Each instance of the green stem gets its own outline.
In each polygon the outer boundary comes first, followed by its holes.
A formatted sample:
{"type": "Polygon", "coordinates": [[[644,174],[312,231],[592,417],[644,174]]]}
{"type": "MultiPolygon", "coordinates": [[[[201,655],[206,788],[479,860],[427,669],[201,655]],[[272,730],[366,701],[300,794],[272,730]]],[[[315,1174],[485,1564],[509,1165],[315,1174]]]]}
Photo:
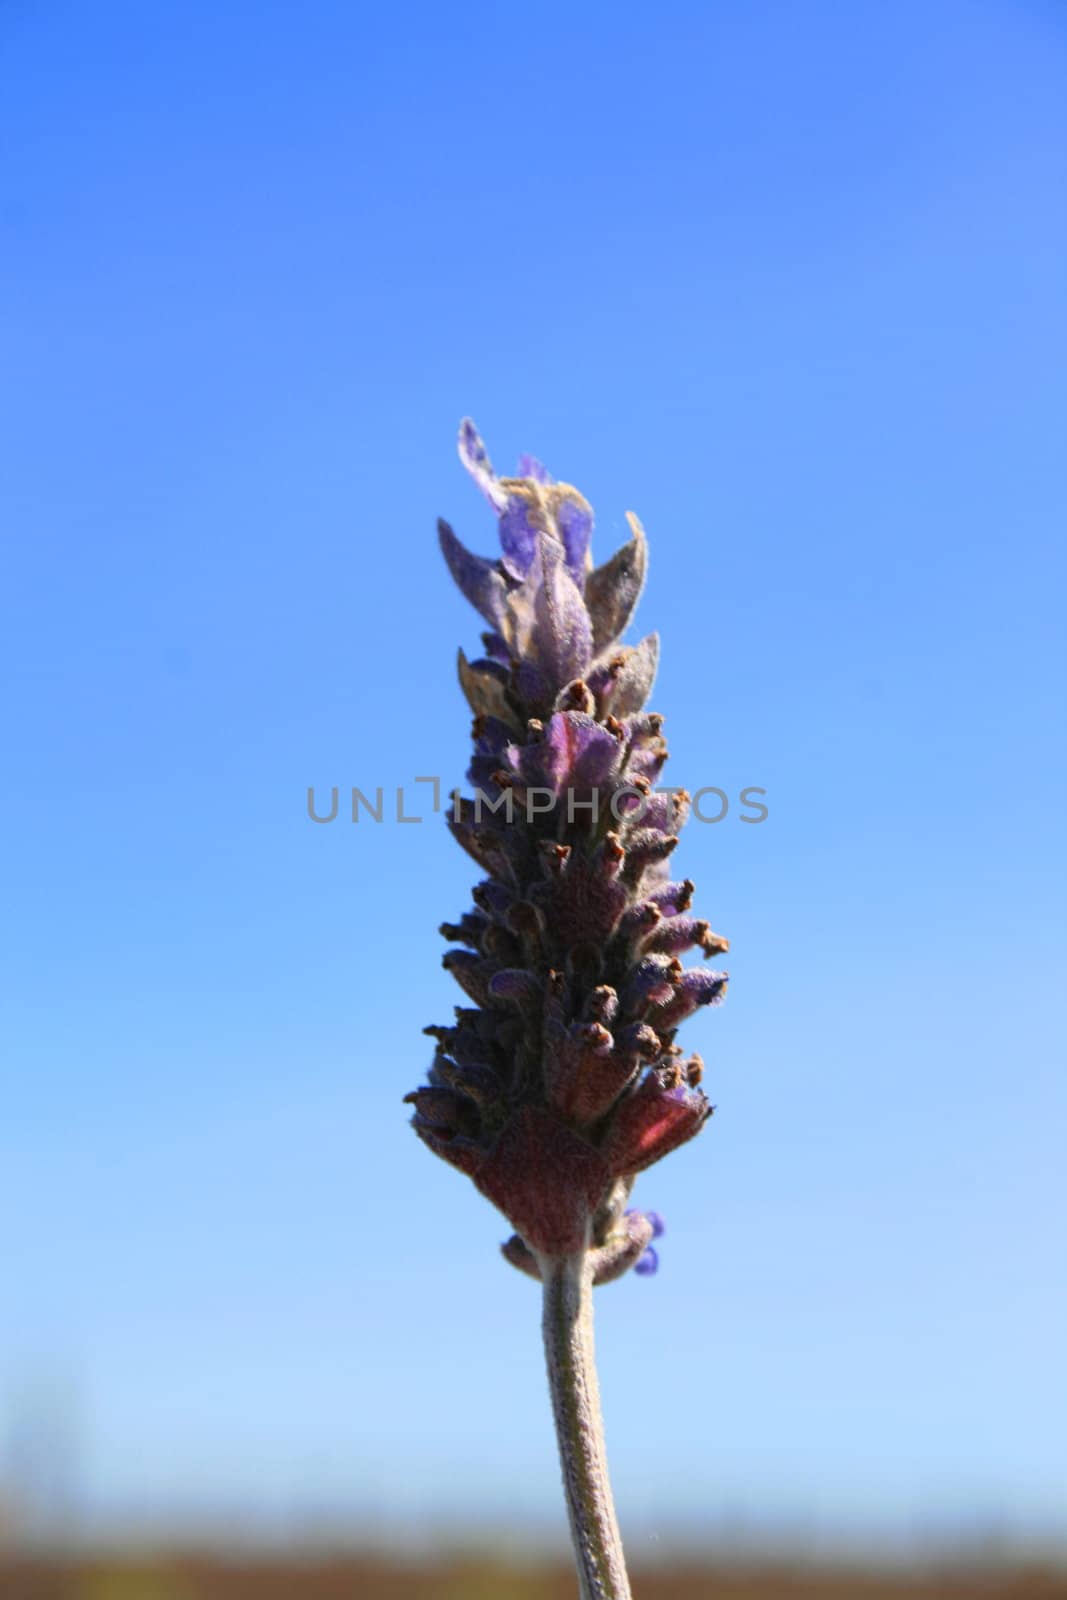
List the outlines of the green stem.
{"type": "Polygon", "coordinates": [[[592,1310],[592,1271],[587,1251],[570,1258],[542,1258],[540,1262],[544,1293],[543,1329],[547,1365],[563,1478],[583,1600],[632,1600],[608,1475],[594,1353],[592,1310]]]}

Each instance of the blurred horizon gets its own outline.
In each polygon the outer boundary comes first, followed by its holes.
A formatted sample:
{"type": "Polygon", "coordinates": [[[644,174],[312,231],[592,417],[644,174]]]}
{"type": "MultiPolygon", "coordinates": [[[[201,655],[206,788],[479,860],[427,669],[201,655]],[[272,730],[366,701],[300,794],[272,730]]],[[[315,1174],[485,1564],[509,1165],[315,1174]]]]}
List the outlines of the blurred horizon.
{"type": "Polygon", "coordinates": [[[423,1030],[457,1003],[436,928],[463,911],[475,873],[440,824],[310,823],[306,792],[457,783],[466,765],[469,718],[454,678],[456,648],[476,649],[480,623],[451,587],[433,537],[439,513],[481,554],[494,526],[454,453],[459,417],[474,417],[500,470],[529,450],[593,502],[598,559],[622,544],[631,508],[650,535],[650,575],[632,636],[658,629],[669,782],[766,790],[767,821],[687,827],[676,858],[701,912],[732,941],[729,1003],[685,1027],[717,1112],[700,1139],[639,1178],[634,1200],[665,1215],[659,1276],[598,1290],[597,1337],[613,1479],[636,1554],[693,1530],[905,1549],[929,1539],[1067,1542],[1064,1232],[1064,552],[1067,395],[1067,16],[1041,0],[660,7],[402,8],[75,4],[0,6],[0,526],[6,532],[0,651],[8,708],[6,1001],[0,1038],[0,1490],[55,1526],[306,1526],[337,1517],[380,1529],[563,1528],[533,1286],[499,1260],[504,1219],[411,1135],[402,1101],[429,1064],[423,1030]]]}

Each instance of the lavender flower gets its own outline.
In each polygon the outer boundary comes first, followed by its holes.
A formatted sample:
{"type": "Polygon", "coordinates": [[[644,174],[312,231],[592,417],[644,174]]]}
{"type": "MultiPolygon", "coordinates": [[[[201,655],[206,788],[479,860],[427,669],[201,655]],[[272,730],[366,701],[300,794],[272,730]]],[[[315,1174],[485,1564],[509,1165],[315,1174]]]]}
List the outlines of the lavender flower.
{"type": "Polygon", "coordinates": [[[693,884],[671,880],[667,866],[689,805],[685,792],[655,789],[668,753],[658,716],[643,711],[655,674],[659,639],[652,633],[632,648],[620,644],[644,583],[647,541],[631,514],[632,539],[599,568],[590,563],[593,510],[574,487],[555,483],[537,461],[524,457],[521,477],[497,478],[472,422],[460,430],[460,456],[497,515],[502,555],[492,562],[469,553],[445,522],[439,524],[441,545],[454,580],[489,625],[481,659],[459,655],[459,679],[475,716],[469,779],[478,792],[452,815],[453,833],[486,875],[473,891],[474,908],[441,932],[458,945],[443,960],[469,1000],[451,1025],[427,1029],[438,1043],[427,1086],[413,1092],[414,1127],[430,1148],[471,1176],[517,1230],[503,1253],[536,1277],[539,1256],[558,1258],[592,1246],[594,1282],[616,1277],[639,1260],[647,1243],[644,1221],[622,1213],[636,1174],[696,1134],[712,1111],[700,1084],[703,1063],[675,1045],[677,1027],[695,1010],[723,999],[726,974],[681,965],[684,952],[723,953],[728,943],[689,913],[693,884]]]}
{"type": "Polygon", "coordinates": [[[634,1269],[650,1276],[659,1263],[650,1241],[664,1232],[660,1216],[626,1207],[636,1175],[699,1132],[712,1109],[700,1086],[703,1064],[674,1043],[679,1025],[698,1008],[722,1001],[727,975],[680,961],[687,951],[722,954],[728,942],[689,913],[694,884],[671,879],[668,864],[689,804],[685,792],[656,787],[668,754],[659,717],[643,710],[657,670],[658,638],[652,633],[632,647],[620,644],[643,587],[647,555],[643,530],[631,514],[631,540],[599,568],[590,559],[593,512],[581,494],[524,457],[517,477],[497,478],[472,422],[462,423],[459,454],[498,518],[501,555],[493,561],[469,553],[446,523],[439,523],[441,547],[454,580],[488,625],[481,658],[459,657],[459,679],[475,717],[469,780],[476,794],[454,806],[451,830],[482,871],[469,912],[440,930],[453,947],[443,960],[467,998],[452,1024],[425,1030],[437,1041],[427,1084],[409,1095],[415,1130],[432,1150],[470,1176],[516,1230],[502,1249],[507,1261],[544,1283],[544,1345],[583,1600],[627,1600],[630,1592],[607,1476],[592,1341],[591,1289],[634,1269]]]}

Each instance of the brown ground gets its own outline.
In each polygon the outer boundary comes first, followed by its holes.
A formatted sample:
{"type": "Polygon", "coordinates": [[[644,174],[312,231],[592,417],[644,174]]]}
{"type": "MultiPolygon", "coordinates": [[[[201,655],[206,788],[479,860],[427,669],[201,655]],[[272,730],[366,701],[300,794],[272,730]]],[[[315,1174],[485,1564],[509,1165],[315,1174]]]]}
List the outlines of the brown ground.
{"type": "MultiPolygon", "coordinates": [[[[471,1563],[405,1568],[361,1557],[332,1561],[196,1560],[185,1558],[153,1562],[116,1561],[65,1568],[53,1563],[15,1563],[0,1556],[0,1600],[576,1600],[576,1581],[568,1569],[522,1569],[471,1563]]],[[[1067,1572],[949,1567],[906,1575],[832,1569],[731,1567],[718,1571],[709,1567],[634,1575],[637,1600],[838,1600],[1067,1600],[1067,1572]]]]}

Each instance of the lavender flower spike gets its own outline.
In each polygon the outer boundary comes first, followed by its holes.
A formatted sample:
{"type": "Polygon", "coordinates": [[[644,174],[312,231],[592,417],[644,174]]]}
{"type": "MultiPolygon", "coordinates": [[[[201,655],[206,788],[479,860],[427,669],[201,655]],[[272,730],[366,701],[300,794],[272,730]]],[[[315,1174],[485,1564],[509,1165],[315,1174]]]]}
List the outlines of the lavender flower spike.
{"type": "Polygon", "coordinates": [[[443,959],[466,995],[453,1024],[426,1030],[437,1042],[427,1084],[409,1095],[415,1130],[433,1151],[469,1175],[515,1229],[504,1257],[544,1283],[546,1351],[583,1596],[622,1600],[630,1593],[608,1486],[592,1353],[591,1289],[630,1270],[654,1271],[658,1216],[627,1209],[635,1175],[699,1132],[712,1109],[700,1086],[703,1064],[674,1043],[679,1024],[696,1009],[724,998],[726,974],[681,964],[683,953],[722,954],[728,942],[688,913],[694,885],[672,880],[668,865],[689,805],[685,792],[655,788],[667,756],[660,716],[643,711],[655,674],[659,643],[654,633],[633,647],[620,644],[644,585],[645,534],[630,515],[631,540],[598,568],[590,557],[593,511],[579,492],[524,456],[518,477],[497,477],[472,422],[460,429],[460,457],[497,516],[501,554],[491,561],[468,552],[446,523],[440,524],[442,549],[455,582],[489,625],[481,658],[459,657],[460,682],[474,715],[470,799],[457,801],[449,825],[485,876],[473,891],[474,909],[441,931],[454,947],[443,959]]]}

